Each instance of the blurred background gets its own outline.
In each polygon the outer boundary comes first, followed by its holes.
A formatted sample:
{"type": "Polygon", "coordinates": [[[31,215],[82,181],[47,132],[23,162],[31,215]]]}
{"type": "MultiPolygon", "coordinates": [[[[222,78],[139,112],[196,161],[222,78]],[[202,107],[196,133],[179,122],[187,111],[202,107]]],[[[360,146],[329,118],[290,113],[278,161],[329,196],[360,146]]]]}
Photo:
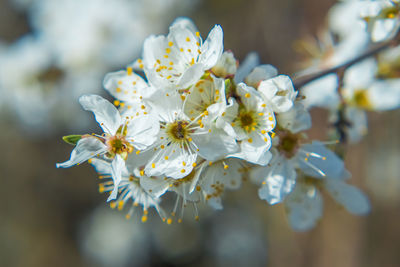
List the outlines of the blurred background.
{"type": "MultiPolygon", "coordinates": [[[[304,233],[293,232],[288,225],[282,205],[269,206],[258,198],[257,188],[246,182],[241,191],[226,193],[223,211],[214,211],[207,207],[200,208],[200,222],[195,222],[192,217],[179,224],[166,225],[154,213],[145,225],[137,219],[126,220],[123,212],[110,209],[106,203],[106,196],[98,193],[96,172],[86,164],[68,169],[55,169],[55,163],[66,161],[72,148],[61,140],[62,135],[91,132],[97,127],[90,114],[79,107],[77,100],[82,93],[96,93],[108,97],[101,85],[104,74],[122,68],[140,55],[143,40],[147,35],[166,33],[171,22],[179,15],[193,18],[204,38],[215,23],[223,26],[225,51],[231,49],[240,61],[251,51],[258,52],[262,62],[276,65],[282,74],[292,74],[299,59],[293,48],[295,41],[302,37],[315,34],[323,24],[327,12],[335,0],[197,0],[193,1],[175,0],[120,0],[116,1],[98,0],[65,1],[43,0],[0,0],[0,145],[2,149],[0,164],[0,266],[291,266],[399,266],[400,260],[400,176],[400,140],[397,135],[400,130],[399,110],[369,114],[369,133],[360,144],[349,147],[345,162],[353,175],[351,182],[365,191],[371,200],[372,212],[366,217],[352,216],[326,196],[323,218],[314,230],[304,233]]],[[[326,111],[317,109],[312,112],[313,126],[309,137],[325,140],[329,125],[326,111]]]]}

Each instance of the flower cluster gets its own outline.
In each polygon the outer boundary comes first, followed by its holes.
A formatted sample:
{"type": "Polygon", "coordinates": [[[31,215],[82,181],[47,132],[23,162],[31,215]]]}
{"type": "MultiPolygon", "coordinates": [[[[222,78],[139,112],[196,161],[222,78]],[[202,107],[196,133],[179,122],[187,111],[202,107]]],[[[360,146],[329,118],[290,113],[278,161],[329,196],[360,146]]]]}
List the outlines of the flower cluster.
{"type": "Polygon", "coordinates": [[[107,74],[103,83],[105,89],[116,99],[113,104],[98,95],[84,95],[78,100],[84,109],[93,113],[103,132],[99,134],[73,135],[64,137],[65,141],[76,145],[69,160],[56,166],[65,168],[87,161],[93,165],[101,178],[106,180],[99,187],[100,192],[108,192],[111,206],[120,209],[129,206],[127,217],[131,217],[138,205],[143,207],[142,222],[148,220],[148,209],[152,206],[169,225],[175,220],[182,222],[184,208],[192,203],[197,218],[197,204],[204,201],[217,210],[222,208],[222,196],[225,191],[239,189],[243,179],[248,178],[259,186],[259,196],[270,204],[285,203],[291,226],[296,230],[307,230],[314,226],[322,214],[322,199],[320,191],[325,190],[351,213],[364,214],[370,210],[368,200],[361,191],[346,182],[350,176],[341,159],[322,142],[309,140],[305,133],[311,126],[311,117],[288,75],[279,75],[277,69],[270,65],[258,65],[256,57],[252,54],[240,66],[231,51],[223,51],[223,30],[217,24],[203,41],[193,22],[185,18],[178,18],[170,27],[168,35],[150,36],[144,42],[143,57],[136,60],[125,69],[107,74]],[[169,216],[159,204],[167,192],[174,192],[176,196],[175,205],[169,216]]]}
{"type": "Polygon", "coordinates": [[[332,123],[336,126],[335,137],[343,141],[354,143],[359,142],[367,132],[367,111],[384,111],[400,108],[400,76],[398,62],[400,55],[400,46],[397,45],[399,36],[398,32],[400,24],[400,3],[396,1],[370,1],[340,1],[330,9],[328,27],[324,30],[318,50],[307,61],[308,67],[300,73],[309,73],[313,71],[322,71],[339,66],[338,71],[330,73],[302,86],[300,90],[305,99],[303,103],[308,108],[317,107],[326,108],[330,111],[332,123]],[[388,48],[375,56],[365,57],[361,54],[371,48],[379,52],[381,48],[388,48]],[[358,56],[362,59],[350,65],[345,64],[358,56]]]}

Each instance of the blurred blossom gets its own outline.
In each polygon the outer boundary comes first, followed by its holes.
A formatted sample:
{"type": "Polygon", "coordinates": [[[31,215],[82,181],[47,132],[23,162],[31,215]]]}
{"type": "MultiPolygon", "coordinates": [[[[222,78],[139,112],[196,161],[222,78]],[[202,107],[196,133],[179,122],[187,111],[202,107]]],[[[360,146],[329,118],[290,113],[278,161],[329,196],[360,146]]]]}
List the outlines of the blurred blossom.
{"type": "Polygon", "coordinates": [[[15,1],[17,5],[25,8],[33,29],[32,33],[25,36],[7,47],[0,49],[0,91],[4,105],[29,134],[51,134],[56,128],[67,128],[73,131],[80,131],[88,126],[88,114],[79,115],[80,119],[75,121],[78,116],[75,112],[79,110],[76,100],[81,94],[99,92],[104,73],[118,66],[130,63],[140,52],[142,43],[145,37],[152,32],[158,32],[164,30],[165,25],[178,13],[187,11],[197,3],[178,0],[163,1],[159,0],[141,1],[115,0],[117,1],[91,0],[80,1],[76,0],[65,1],[57,0],[34,0],[30,1],[15,1]]]}
{"type": "Polygon", "coordinates": [[[149,263],[150,249],[149,234],[146,225],[139,222],[125,219],[121,214],[115,212],[109,208],[103,206],[94,210],[82,223],[80,228],[79,237],[80,247],[83,253],[90,262],[99,266],[111,266],[115,267],[132,266],[143,266],[149,263]]]}
{"type": "Polygon", "coordinates": [[[36,0],[30,12],[30,19],[33,27],[49,45],[53,50],[57,65],[63,68],[72,68],[76,70],[95,68],[104,71],[110,68],[126,64],[137,56],[140,51],[143,40],[150,33],[164,30],[164,26],[177,12],[185,10],[192,5],[183,0],[170,0],[166,1],[156,0],[145,1],[139,0],[116,0],[112,1],[102,0],[71,0],[67,1],[57,0],[36,0]]]}
{"type": "MultiPolygon", "coordinates": [[[[379,62],[384,61],[385,57],[378,61],[371,58],[358,63],[351,67],[345,72],[339,95],[338,86],[338,77],[334,74],[328,75],[314,81],[302,87],[301,91],[305,98],[304,103],[309,108],[315,106],[329,109],[331,113],[331,121],[335,122],[339,119],[337,111],[343,104],[346,104],[344,111],[345,118],[349,124],[347,130],[347,134],[350,142],[359,142],[363,136],[367,133],[367,120],[366,111],[382,111],[395,109],[400,106],[400,79],[398,74],[394,73],[390,76],[386,71],[389,79],[381,79],[385,73],[383,67],[379,68],[379,62]]],[[[394,68],[390,67],[387,69],[392,72],[394,68]]],[[[394,52],[389,52],[393,58],[394,52]]]]}

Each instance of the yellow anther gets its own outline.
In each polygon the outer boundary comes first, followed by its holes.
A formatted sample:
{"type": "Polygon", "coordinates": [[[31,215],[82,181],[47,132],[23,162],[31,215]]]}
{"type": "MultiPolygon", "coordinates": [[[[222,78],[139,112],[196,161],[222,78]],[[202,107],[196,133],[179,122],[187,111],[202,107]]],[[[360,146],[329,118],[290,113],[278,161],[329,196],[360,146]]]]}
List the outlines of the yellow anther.
{"type": "Polygon", "coordinates": [[[198,166],[197,165],[195,162],[191,165],[194,167],[198,166]]]}
{"type": "Polygon", "coordinates": [[[121,85],[123,83],[120,79],[117,83],[119,85],[121,85]]]}
{"type": "Polygon", "coordinates": [[[180,52],[184,52],[184,49],[182,48],[180,48],[180,52]]]}
{"type": "Polygon", "coordinates": [[[252,138],[249,138],[248,141],[250,143],[254,142],[253,141],[252,138]]]}
{"type": "Polygon", "coordinates": [[[224,165],[224,168],[225,170],[229,168],[229,165],[224,165]]]}
{"type": "Polygon", "coordinates": [[[103,185],[99,185],[99,193],[103,193],[105,189],[103,185]]]}
{"type": "Polygon", "coordinates": [[[271,134],[271,138],[273,138],[277,135],[276,134],[272,132],[271,134]]]}
{"type": "Polygon", "coordinates": [[[136,153],[137,155],[140,154],[140,150],[137,150],[136,153]]]}
{"type": "Polygon", "coordinates": [[[148,222],[147,221],[148,217],[145,215],[143,215],[141,219],[142,223],[148,222]]]}
{"type": "Polygon", "coordinates": [[[196,190],[199,191],[201,191],[201,186],[197,185],[199,186],[196,186],[196,190]]]}
{"type": "Polygon", "coordinates": [[[130,219],[131,215],[130,214],[126,214],[125,217],[127,220],[130,219]]]}
{"type": "Polygon", "coordinates": [[[166,48],[166,53],[170,53],[171,51],[171,49],[170,48],[166,48]]]}
{"type": "Polygon", "coordinates": [[[326,157],[322,157],[322,160],[326,160],[326,157]]]}
{"type": "Polygon", "coordinates": [[[271,115],[268,119],[271,121],[275,120],[274,119],[271,115]]]}
{"type": "Polygon", "coordinates": [[[175,64],[171,61],[170,63],[169,61],[169,65],[173,66],[171,65],[175,64]]]}
{"type": "Polygon", "coordinates": [[[166,147],[163,145],[161,145],[160,148],[163,149],[166,147]]]}
{"type": "Polygon", "coordinates": [[[122,200],[118,202],[118,210],[122,210],[123,208],[124,203],[122,200]]]}
{"type": "Polygon", "coordinates": [[[165,156],[164,159],[167,160],[170,158],[167,156],[165,156]]]}
{"type": "Polygon", "coordinates": [[[144,170],[141,170],[140,173],[141,176],[144,176],[144,170]]]}
{"type": "Polygon", "coordinates": [[[266,130],[261,130],[262,135],[263,134],[266,134],[266,130]]]}
{"type": "Polygon", "coordinates": [[[167,44],[171,47],[173,46],[173,42],[171,41],[167,44]]]}
{"type": "Polygon", "coordinates": [[[181,169],[181,173],[185,173],[187,171],[185,169],[181,169]]]}
{"type": "Polygon", "coordinates": [[[117,93],[120,93],[122,91],[121,88],[117,87],[116,90],[117,93]]]}
{"type": "Polygon", "coordinates": [[[114,100],[113,103],[115,106],[119,106],[120,102],[119,100],[114,100]]]}
{"type": "Polygon", "coordinates": [[[261,112],[257,114],[260,116],[263,116],[265,114],[261,112]]]}
{"type": "Polygon", "coordinates": [[[127,75],[132,75],[133,71],[133,68],[131,67],[127,67],[127,75]]]}
{"type": "Polygon", "coordinates": [[[190,42],[190,38],[188,36],[186,39],[187,42],[190,42]]]}
{"type": "Polygon", "coordinates": [[[192,140],[192,138],[190,137],[187,139],[190,143],[192,140]]]}
{"type": "Polygon", "coordinates": [[[209,167],[210,166],[213,164],[211,160],[209,163],[209,167]]]}
{"type": "Polygon", "coordinates": [[[141,64],[140,63],[139,68],[143,69],[145,67],[143,66],[145,65],[141,64]]]}
{"type": "Polygon", "coordinates": [[[194,34],[198,37],[200,37],[200,33],[198,32],[197,32],[194,34]]]}
{"type": "Polygon", "coordinates": [[[113,210],[116,206],[118,204],[114,201],[110,203],[110,206],[113,210]]]}
{"type": "Polygon", "coordinates": [[[91,164],[93,163],[93,159],[91,158],[92,159],[88,159],[88,163],[91,164]]]}
{"type": "Polygon", "coordinates": [[[152,165],[152,168],[155,168],[155,163],[152,163],[151,167],[152,165]]]}
{"type": "Polygon", "coordinates": [[[184,101],[186,97],[185,95],[181,95],[180,98],[181,96],[182,101],[184,101]]]}
{"type": "Polygon", "coordinates": [[[183,161],[182,164],[184,166],[186,166],[186,162],[183,161]]]}
{"type": "Polygon", "coordinates": [[[195,220],[198,221],[199,221],[199,216],[195,216],[195,220]]]}
{"type": "Polygon", "coordinates": [[[251,94],[250,96],[250,93],[246,93],[245,96],[246,98],[250,98],[251,94]]]}
{"type": "Polygon", "coordinates": [[[145,109],[146,107],[143,105],[141,105],[141,109],[145,109]]]}
{"type": "Polygon", "coordinates": [[[265,103],[261,105],[263,108],[267,106],[266,105],[265,103]]]}
{"type": "Polygon", "coordinates": [[[178,219],[178,223],[182,223],[182,219],[180,219],[182,218],[178,219]]]}
{"type": "Polygon", "coordinates": [[[170,225],[172,223],[172,219],[170,218],[167,219],[167,224],[170,225]]]}
{"type": "Polygon", "coordinates": [[[165,78],[168,79],[169,79],[173,76],[169,75],[165,78]]]}

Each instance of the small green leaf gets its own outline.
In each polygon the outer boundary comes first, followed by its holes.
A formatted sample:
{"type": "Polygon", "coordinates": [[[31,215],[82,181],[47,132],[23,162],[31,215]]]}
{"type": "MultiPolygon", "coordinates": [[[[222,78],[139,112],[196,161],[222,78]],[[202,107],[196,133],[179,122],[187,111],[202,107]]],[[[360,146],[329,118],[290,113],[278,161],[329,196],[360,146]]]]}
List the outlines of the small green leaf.
{"type": "Polygon", "coordinates": [[[76,145],[78,141],[82,138],[82,135],[69,135],[67,136],[63,136],[62,139],[67,143],[72,145],[76,145]]]}

